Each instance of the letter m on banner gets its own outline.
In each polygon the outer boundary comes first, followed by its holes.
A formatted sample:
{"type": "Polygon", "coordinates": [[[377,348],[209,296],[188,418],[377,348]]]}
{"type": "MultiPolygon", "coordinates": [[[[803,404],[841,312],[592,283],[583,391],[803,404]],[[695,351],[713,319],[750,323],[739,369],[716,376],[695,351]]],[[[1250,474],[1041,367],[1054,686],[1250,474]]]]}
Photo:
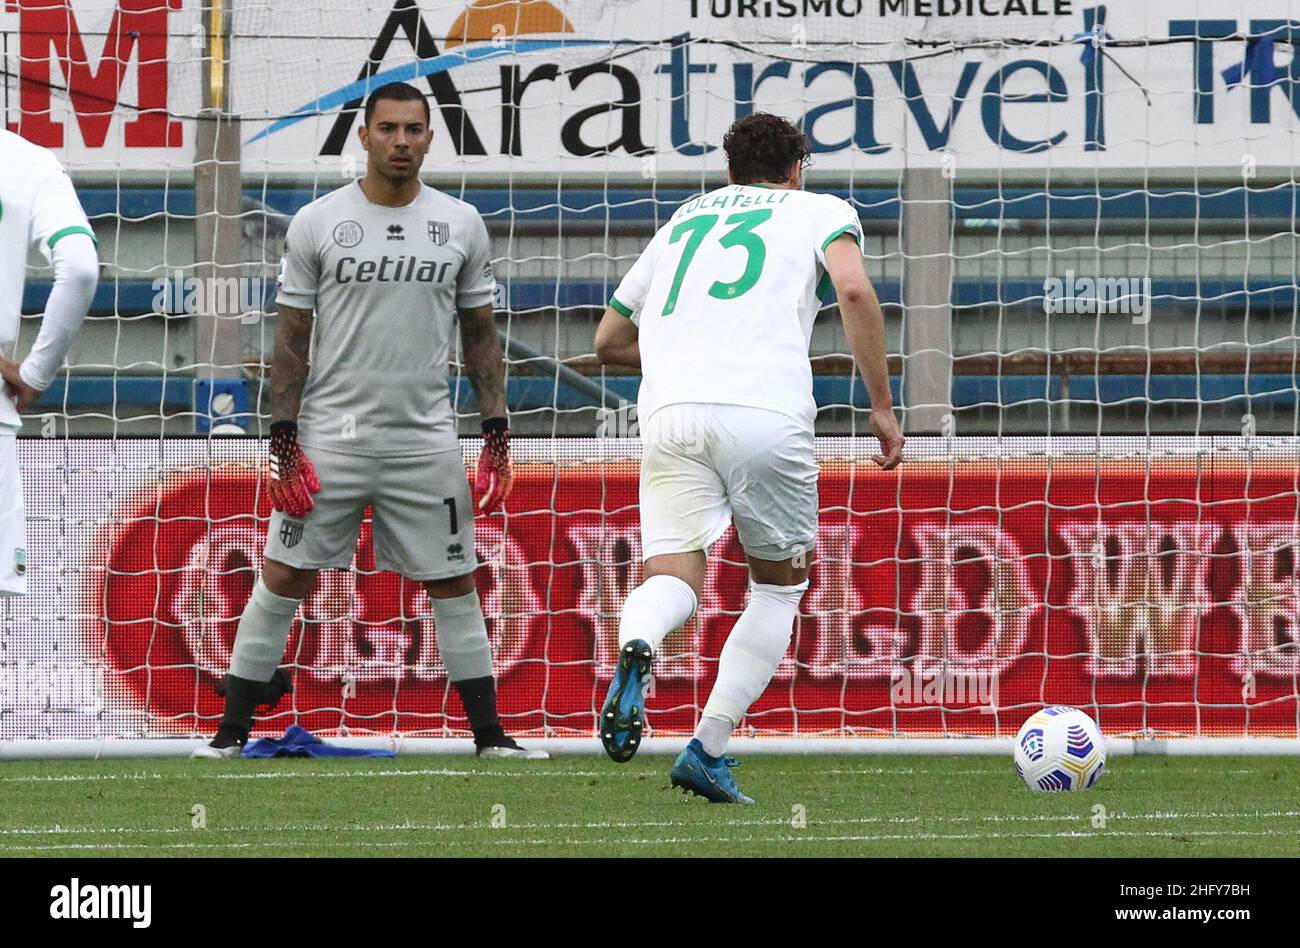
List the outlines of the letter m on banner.
{"type": "Polygon", "coordinates": [[[103,147],[114,113],[119,109],[131,116],[124,126],[124,145],[130,148],[173,148],[182,146],[182,123],[168,119],[168,12],[181,9],[182,0],[119,0],[105,35],[97,66],[93,66],[69,0],[4,0],[6,11],[19,13],[20,123],[10,129],[42,147],[61,148],[64,144],[64,127],[51,116],[52,90],[66,90],[86,147],[103,147]],[[131,58],[137,58],[137,102],[119,101],[131,58]],[[56,56],[60,67],[56,71],[53,60],[56,56]]]}

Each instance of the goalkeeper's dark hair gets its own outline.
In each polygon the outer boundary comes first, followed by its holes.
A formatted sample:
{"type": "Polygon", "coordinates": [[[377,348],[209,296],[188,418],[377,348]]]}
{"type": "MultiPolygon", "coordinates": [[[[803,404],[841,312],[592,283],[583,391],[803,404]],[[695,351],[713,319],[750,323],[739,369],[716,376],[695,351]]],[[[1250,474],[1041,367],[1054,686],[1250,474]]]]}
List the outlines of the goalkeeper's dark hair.
{"type": "Polygon", "coordinates": [[[737,184],[750,184],[756,182],[783,183],[787,181],[791,164],[806,161],[812,152],[803,131],[787,119],[770,113],[757,112],[734,121],[722,140],[732,181],[737,184]]]}
{"type": "Polygon", "coordinates": [[[377,103],[382,100],[407,101],[419,101],[424,105],[427,126],[431,118],[428,102],[423,93],[413,86],[399,82],[392,82],[379,87],[372,92],[366,100],[364,110],[364,121],[368,128],[377,103]]]}

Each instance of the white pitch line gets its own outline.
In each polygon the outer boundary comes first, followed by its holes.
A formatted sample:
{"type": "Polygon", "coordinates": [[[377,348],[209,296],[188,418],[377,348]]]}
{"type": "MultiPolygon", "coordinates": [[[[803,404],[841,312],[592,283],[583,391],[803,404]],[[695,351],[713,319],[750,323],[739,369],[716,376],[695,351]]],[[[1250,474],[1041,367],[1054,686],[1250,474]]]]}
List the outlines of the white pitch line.
{"type": "Polygon", "coordinates": [[[485,777],[494,779],[528,777],[589,777],[614,776],[611,772],[585,771],[488,771],[437,769],[335,772],[297,772],[275,771],[242,774],[230,773],[212,775],[214,779],[233,780],[302,779],[398,778],[413,777],[485,777]]]}
{"type": "Polygon", "coordinates": [[[1235,837],[1276,836],[1276,832],[1269,830],[1258,831],[1236,830],[1172,831],[1073,830],[1047,833],[996,833],[940,834],[902,834],[859,836],[855,835],[843,836],[804,837],[792,834],[784,838],[789,841],[819,841],[828,842],[839,841],[938,840],[1068,838],[1095,839],[1110,837],[1154,838],[1167,838],[1172,835],[1206,837],[1230,836],[1235,837]]]}
{"type": "Polygon", "coordinates": [[[35,775],[0,777],[0,783],[46,783],[112,781],[122,780],[129,781],[152,779],[168,779],[168,775],[154,773],[152,774],[88,774],[50,775],[35,775]]]}
{"type": "MultiPolygon", "coordinates": [[[[0,783],[76,783],[81,782],[203,779],[250,780],[281,779],[340,779],[382,777],[458,777],[511,778],[525,777],[574,778],[613,777],[619,774],[614,770],[547,770],[544,763],[535,765],[538,769],[515,771],[437,768],[348,771],[262,771],[250,773],[205,773],[203,769],[219,765],[202,760],[190,771],[169,774],[157,773],[113,774],[65,774],[0,777],[0,783]]],[[[921,774],[953,774],[948,770],[866,768],[850,769],[780,771],[763,771],[766,776],[832,776],[855,775],[880,776],[911,776],[921,774]]],[[[962,776],[1015,773],[1009,768],[1005,770],[961,770],[962,776]]]]}
{"type": "Polygon", "coordinates": [[[208,843],[182,843],[160,844],[136,843],[77,843],[36,846],[0,846],[0,853],[75,850],[109,851],[124,850],[209,850],[242,849],[246,850],[300,848],[325,848],[346,846],[349,851],[356,849],[390,849],[411,846],[409,841],[376,842],[370,841],[323,841],[305,841],[303,845],[280,842],[208,843]]]}
{"type": "MultiPolygon", "coordinates": [[[[712,842],[731,844],[749,842],[762,843],[876,841],[903,841],[1011,839],[1101,838],[1109,836],[1118,836],[1142,838],[1167,838],[1172,834],[1162,831],[1120,831],[1094,830],[1090,831],[1062,831],[1046,833],[886,834],[821,836],[794,831],[781,836],[724,836],[704,837],[694,836],[636,839],[566,839],[490,840],[480,841],[492,845],[544,845],[558,843],[569,845],[589,845],[697,843],[712,842]]],[[[1208,831],[1177,833],[1182,836],[1276,836],[1272,831],[1208,831]]]]}
{"type": "MultiPolygon", "coordinates": [[[[243,780],[402,778],[413,777],[487,778],[498,779],[542,777],[547,778],[573,778],[616,777],[619,773],[611,769],[597,770],[550,770],[540,761],[534,768],[520,771],[438,768],[344,771],[262,771],[247,773],[215,772],[205,769],[220,765],[207,761],[200,761],[189,771],[168,774],[158,773],[108,774],[98,773],[9,776],[0,778],[0,783],[73,783],[107,781],[142,781],[198,779],[243,780]]],[[[952,775],[955,771],[909,767],[896,769],[884,768],[869,768],[763,771],[764,776],[814,777],[819,776],[881,776],[952,775]]],[[[1014,773],[1013,768],[960,770],[961,776],[993,776],[1014,773]]],[[[1222,772],[1227,775],[1258,775],[1258,770],[1235,770],[1222,772]]]]}
{"type": "MultiPolygon", "coordinates": [[[[205,761],[197,763],[191,771],[166,774],[158,773],[106,774],[101,773],[34,775],[0,777],[0,783],[10,783],[124,781],[192,779],[268,779],[435,776],[458,777],[595,777],[616,775],[614,770],[592,771],[548,770],[540,769],[524,771],[476,770],[439,768],[322,772],[271,771],[240,774],[205,772],[201,769],[218,765],[205,761]]],[[[803,770],[795,771],[764,771],[770,776],[827,776],[846,775],[911,776],[919,774],[951,774],[952,771],[936,771],[909,768],[894,770],[883,768],[861,769],[803,770]]],[[[995,775],[1007,772],[1002,770],[962,770],[962,775],[995,775]]]]}
{"type": "MultiPolygon", "coordinates": [[[[592,845],[612,846],[619,845],[645,846],[714,843],[733,845],[743,843],[776,844],[830,842],[902,842],[1005,840],[1024,839],[1104,839],[1110,837],[1143,838],[1169,838],[1169,832],[1096,830],[1092,831],[1062,831],[1047,833],[886,834],[820,836],[801,832],[774,836],[682,836],[643,838],[557,839],[500,839],[476,841],[475,845],[516,846],[559,845],[563,846],[592,845]]],[[[164,844],[122,843],[95,843],[0,847],[0,852],[91,851],[146,850],[274,849],[347,846],[348,850],[365,849],[388,849],[411,846],[407,841],[382,842],[350,840],[346,841],[314,841],[304,847],[296,847],[279,842],[249,843],[186,843],[164,844]]],[[[1182,832],[1178,836],[1197,837],[1254,837],[1275,835],[1272,831],[1208,830],[1182,832]]]]}
{"type": "MultiPolygon", "coordinates": [[[[950,769],[871,767],[849,768],[784,770],[779,771],[763,770],[764,775],[785,776],[904,776],[923,775],[966,776],[970,775],[991,776],[1014,774],[1014,767],[1008,758],[1007,768],[983,769],[968,769],[960,766],[950,769]]],[[[1261,770],[1244,769],[1215,772],[1216,776],[1260,775],[1261,770]]],[[[1118,766],[1122,768],[1126,765],[1121,761],[1118,766]]]]}
{"type": "MultiPolygon", "coordinates": [[[[1124,820],[1145,821],[1184,819],[1252,818],[1291,818],[1300,817],[1300,811],[1257,811],[1218,812],[1186,812],[1164,811],[1149,813],[1108,812],[1107,820],[1124,820]]],[[[1090,820],[1092,815],[1009,814],[1002,815],[935,817],[934,821],[959,822],[979,821],[994,822],[1048,821],[1065,820],[1090,820]]],[[[872,821],[869,817],[864,822],[872,821]]]]}
{"type": "Polygon", "coordinates": [[[92,851],[147,850],[152,851],[164,850],[222,849],[250,849],[263,848],[271,844],[237,843],[203,844],[88,844],[67,844],[36,846],[10,846],[0,847],[0,852],[21,852],[92,851]]]}
{"type": "Polygon", "coordinates": [[[555,771],[541,770],[507,771],[456,770],[444,769],[338,772],[302,772],[270,771],[246,774],[228,773],[215,775],[216,779],[242,780],[247,779],[325,778],[411,777],[431,776],[438,777],[485,777],[494,778],[541,777],[615,777],[616,771],[555,771]]]}
{"type": "Polygon", "coordinates": [[[204,779],[242,780],[293,779],[339,779],[393,777],[485,777],[494,778],[537,777],[614,777],[617,771],[555,771],[545,770],[511,771],[456,770],[450,769],[386,770],[301,772],[289,771],[274,771],[247,773],[225,773],[203,772],[200,768],[213,766],[207,762],[200,762],[193,771],[173,774],[148,773],[136,774],[32,775],[12,777],[0,777],[0,783],[87,782],[121,780],[126,781],[204,779]]]}
{"type": "MultiPolygon", "coordinates": [[[[19,827],[0,829],[0,836],[153,834],[158,835],[202,833],[262,833],[272,829],[279,833],[292,832],[449,832],[486,831],[491,828],[485,824],[407,823],[391,824],[296,824],[269,826],[211,826],[199,831],[189,827],[143,827],[19,827]]],[[[1086,822],[1091,816],[1076,814],[1051,815],[1047,814],[1009,815],[994,814],[985,816],[877,817],[826,819],[810,818],[809,825],[816,827],[866,825],[903,825],[981,822],[1008,823],[1061,822],[1086,822]]],[[[711,825],[687,820],[643,820],[551,823],[541,822],[509,824],[492,832],[567,830],[584,829],[715,828],[711,825]]],[[[1163,811],[1154,813],[1111,813],[1108,820],[1137,822],[1185,819],[1279,819],[1300,817],[1300,811],[1180,812],[1163,811]]],[[[788,826],[787,818],[762,818],[728,821],[724,828],[788,826]]]]}

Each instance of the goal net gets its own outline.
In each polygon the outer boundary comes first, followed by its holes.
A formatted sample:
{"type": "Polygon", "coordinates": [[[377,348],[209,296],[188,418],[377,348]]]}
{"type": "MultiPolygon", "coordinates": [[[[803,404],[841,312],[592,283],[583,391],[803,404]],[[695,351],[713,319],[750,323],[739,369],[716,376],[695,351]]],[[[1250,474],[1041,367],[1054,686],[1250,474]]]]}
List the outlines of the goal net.
{"type": "MultiPolygon", "coordinates": [[[[493,238],[518,483],[505,512],[476,522],[479,575],[507,729],[536,738],[590,738],[614,665],[620,605],[639,581],[637,376],[598,366],[593,329],[622,273],[680,202],[726,181],[719,139],[736,116],[767,109],[800,121],[815,149],[806,185],[852,201],[867,233],[868,269],[885,305],[894,399],[910,440],[898,472],[875,469],[866,398],[832,298],[817,318],[812,339],[821,514],[812,574],[786,658],[740,733],[800,740],[1008,736],[1044,704],[1080,706],[1113,738],[1274,739],[1300,738],[1300,495],[1295,148],[1300,98],[1294,12],[1287,0],[1151,0],[1105,7],[1044,0],[510,0],[281,3],[273,0],[9,0],[0,12],[6,124],[64,160],[95,226],[104,272],[93,310],[60,378],[26,419],[18,449],[28,507],[27,596],[0,600],[0,742],[196,737],[214,730],[222,706],[214,692],[260,563],[271,508],[257,479],[268,419],[274,282],[288,220],[308,202],[365,174],[358,110],[368,89],[400,79],[427,92],[435,135],[423,179],[477,207],[493,238]]],[[[430,607],[419,585],[376,569],[367,516],[351,570],[325,572],[299,613],[286,656],[296,687],[256,728],[269,735],[295,723],[328,735],[466,737],[467,719],[439,661],[430,607]]],[[[648,712],[655,735],[689,734],[709,694],[722,644],[746,601],[745,557],[731,532],[714,546],[701,610],[657,655],[648,712]]],[[[478,456],[476,404],[458,363],[452,383],[467,466],[478,456]]],[[[30,347],[52,275],[33,257],[18,352],[30,347]]]]}

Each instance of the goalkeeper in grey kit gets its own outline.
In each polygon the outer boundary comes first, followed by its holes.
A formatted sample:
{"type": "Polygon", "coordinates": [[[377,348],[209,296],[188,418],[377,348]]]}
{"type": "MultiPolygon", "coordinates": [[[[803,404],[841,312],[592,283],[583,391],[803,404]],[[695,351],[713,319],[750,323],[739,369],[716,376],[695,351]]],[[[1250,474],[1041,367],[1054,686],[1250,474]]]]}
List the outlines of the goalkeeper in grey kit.
{"type": "Polygon", "coordinates": [[[474,513],[449,397],[448,372],[453,320],[459,323],[466,371],[478,399],[485,442],[477,473],[478,511],[492,512],[508,497],[512,484],[502,351],[491,308],[495,287],[487,230],[473,206],[423,185],[417,174],[432,140],[428,103],[417,89],[397,82],[375,90],[367,100],[360,139],[369,156],[365,178],[316,200],[295,215],[288,232],[277,301],[279,321],[270,377],[272,422],[267,485],[273,508],[263,567],[240,620],[228,675],[222,681],[226,708],[216,736],[194,756],[235,758],[247,741],[255,708],[276,703],[292,686],[281,663],[296,610],[314,587],[319,569],[350,567],[364,510],[371,504],[376,566],[423,583],[431,602],[440,656],[465,709],[479,756],[545,758],[545,751],[523,749],[505,733],[498,716],[490,646],[475,583],[474,513]]]}

